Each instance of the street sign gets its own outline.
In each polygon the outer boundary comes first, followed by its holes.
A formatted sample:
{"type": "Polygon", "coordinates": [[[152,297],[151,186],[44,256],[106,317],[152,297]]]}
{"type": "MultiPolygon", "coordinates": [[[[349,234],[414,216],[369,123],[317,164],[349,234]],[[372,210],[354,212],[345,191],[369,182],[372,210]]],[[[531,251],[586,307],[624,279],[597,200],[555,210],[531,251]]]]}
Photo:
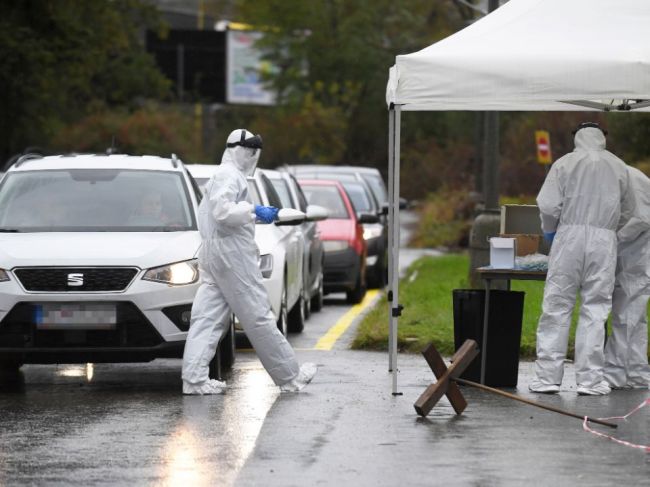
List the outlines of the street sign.
{"type": "Polygon", "coordinates": [[[537,152],[537,161],[541,164],[552,164],[552,159],[550,141],[550,136],[548,132],[549,131],[539,130],[535,132],[535,137],[537,152]]]}

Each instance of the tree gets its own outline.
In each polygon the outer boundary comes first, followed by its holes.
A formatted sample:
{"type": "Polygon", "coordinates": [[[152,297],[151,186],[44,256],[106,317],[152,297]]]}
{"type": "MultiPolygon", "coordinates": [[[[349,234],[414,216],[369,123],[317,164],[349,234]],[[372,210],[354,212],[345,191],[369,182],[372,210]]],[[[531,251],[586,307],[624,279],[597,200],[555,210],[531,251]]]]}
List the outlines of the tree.
{"type": "MultiPolygon", "coordinates": [[[[268,81],[277,92],[287,115],[305,112],[306,107],[323,107],[316,114],[341,117],[340,124],[329,124],[341,132],[339,137],[343,150],[336,160],[324,160],[321,150],[308,151],[309,141],[317,148],[318,133],[300,133],[300,125],[292,137],[303,137],[303,150],[300,159],[318,162],[336,162],[371,165],[385,165],[387,149],[387,108],[385,102],[385,91],[388,69],[394,62],[395,55],[420,49],[454,32],[464,25],[457,6],[452,2],[431,2],[427,0],[406,0],[399,2],[388,0],[327,0],[312,2],[273,0],[260,0],[254,2],[236,1],[237,11],[241,18],[263,30],[265,35],[259,46],[264,50],[266,58],[279,67],[278,72],[271,75],[268,81]]],[[[425,130],[429,136],[441,126],[434,121],[425,130]]],[[[414,136],[419,137],[422,132],[416,131],[414,136]]]]}
{"type": "Polygon", "coordinates": [[[137,0],[0,0],[2,15],[0,19],[0,156],[4,159],[28,146],[44,146],[52,135],[63,125],[104,107],[133,104],[136,99],[146,97],[164,97],[169,89],[169,83],[160,73],[140,42],[141,29],[145,27],[156,28],[161,26],[154,7],[137,0]]]}

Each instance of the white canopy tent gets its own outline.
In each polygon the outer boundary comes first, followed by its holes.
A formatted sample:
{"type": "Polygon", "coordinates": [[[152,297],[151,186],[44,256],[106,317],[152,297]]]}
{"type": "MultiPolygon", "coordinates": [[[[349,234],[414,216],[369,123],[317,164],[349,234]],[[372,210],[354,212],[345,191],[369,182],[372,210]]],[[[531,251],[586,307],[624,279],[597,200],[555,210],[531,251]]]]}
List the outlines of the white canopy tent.
{"type": "Polygon", "coordinates": [[[397,329],[400,307],[398,303],[400,148],[401,111],[445,111],[456,110],[489,111],[650,111],[650,0],[512,0],[468,27],[418,52],[397,56],[395,65],[390,69],[386,97],[389,108],[389,188],[391,204],[389,214],[389,300],[390,312],[389,335],[389,367],[393,374],[393,394],[397,394],[397,329]]]}

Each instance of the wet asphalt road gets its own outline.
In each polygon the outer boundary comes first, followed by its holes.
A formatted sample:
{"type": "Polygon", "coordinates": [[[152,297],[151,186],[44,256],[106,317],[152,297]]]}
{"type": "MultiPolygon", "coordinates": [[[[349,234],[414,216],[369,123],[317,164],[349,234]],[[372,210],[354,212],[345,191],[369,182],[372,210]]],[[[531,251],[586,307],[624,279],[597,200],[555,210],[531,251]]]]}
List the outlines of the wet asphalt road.
{"type": "MultiPolygon", "coordinates": [[[[300,394],[280,395],[253,353],[240,353],[225,396],[189,397],[180,395],[180,363],[176,360],[159,360],[145,365],[27,366],[11,390],[5,381],[0,398],[0,485],[240,485],[244,486],[369,485],[535,485],[644,486],[650,477],[650,455],[583,432],[581,421],[541,410],[472,389],[462,388],[470,405],[462,416],[456,416],[445,398],[425,419],[416,416],[412,404],[433,378],[420,356],[399,357],[399,397],[392,396],[385,354],[344,350],[336,347],[330,351],[298,350],[299,359],[316,361],[321,368],[314,381],[300,394]]],[[[603,417],[625,414],[649,396],[648,391],[616,391],[604,398],[579,397],[575,393],[570,364],[561,395],[534,397],[525,390],[533,370],[530,363],[521,364],[517,394],[582,414],[603,417]]],[[[619,430],[596,429],[633,443],[647,443],[650,436],[650,408],[644,408],[620,425],[619,430]]]]}

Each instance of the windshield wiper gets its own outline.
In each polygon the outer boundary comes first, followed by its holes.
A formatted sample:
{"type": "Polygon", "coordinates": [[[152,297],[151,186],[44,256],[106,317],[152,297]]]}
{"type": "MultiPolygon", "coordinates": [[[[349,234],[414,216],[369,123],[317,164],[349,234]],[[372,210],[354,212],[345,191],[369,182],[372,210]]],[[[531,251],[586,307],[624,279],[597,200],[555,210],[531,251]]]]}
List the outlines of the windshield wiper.
{"type": "Polygon", "coordinates": [[[19,233],[21,230],[13,228],[0,228],[0,233],[19,233]]]}

